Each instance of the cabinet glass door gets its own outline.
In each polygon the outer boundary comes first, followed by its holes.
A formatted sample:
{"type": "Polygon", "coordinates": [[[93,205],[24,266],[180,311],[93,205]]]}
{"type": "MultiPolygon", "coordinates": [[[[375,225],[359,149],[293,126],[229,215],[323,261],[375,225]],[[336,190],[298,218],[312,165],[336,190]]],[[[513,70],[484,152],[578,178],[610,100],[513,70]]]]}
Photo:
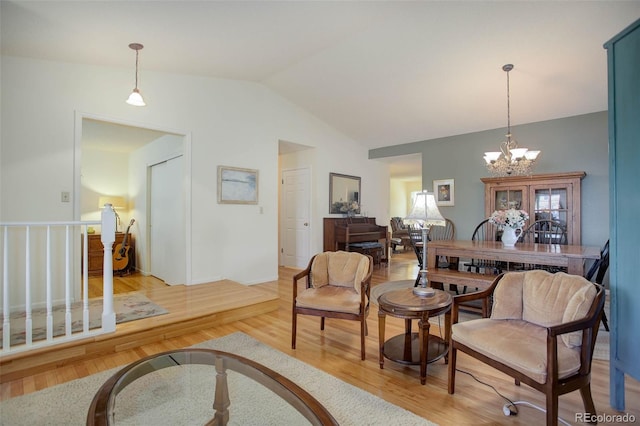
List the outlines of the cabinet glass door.
{"type": "Polygon", "coordinates": [[[534,193],[534,198],[535,202],[534,207],[535,220],[554,220],[560,222],[563,226],[567,226],[568,222],[568,192],[566,188],[546,188],[542,189],[536,189],[534,193]]]}
{"type": "Polygon", "coordinates": [[[532,187],[532,193],[534,205],[532,220],[553,220],[560,223],[566,229],[568,242],[572,241],[572,230],[573,221],[571,215],[572,204],[570,186],[564,186],[562,187],[532,187]]]}
{"type": "Polygon", "coordinates": [[[500,189],[496,188],[493,199],[494,203],[495,210],[504,210],[512,208],[517,209],[523,209],[523,196],[525,192],[523,189],[519,189],[510,188],[500,189]]]}

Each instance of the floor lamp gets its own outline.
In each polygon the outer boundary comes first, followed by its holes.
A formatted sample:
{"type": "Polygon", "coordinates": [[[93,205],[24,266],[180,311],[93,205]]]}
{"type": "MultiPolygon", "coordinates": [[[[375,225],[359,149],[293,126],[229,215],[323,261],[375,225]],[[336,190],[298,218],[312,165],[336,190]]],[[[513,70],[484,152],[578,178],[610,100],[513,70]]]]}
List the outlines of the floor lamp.
{"type": "Polygon", "coordinates": [[[433,225],[444,226],[446,223],[437,206],[434,194],[426,191],[417,193],[411,210],[409,214],[404,220],[408,223],[418,223],[422,225],[422,242],[423,246],[422,257],[422,268],[420,272],[421,277],[419,286],[414,287],[413,293],[420,296],[433,296],[435,293],[432,288],[427,287],[428,282],[427,277],[427,246],[429,227],[433,225]]]}

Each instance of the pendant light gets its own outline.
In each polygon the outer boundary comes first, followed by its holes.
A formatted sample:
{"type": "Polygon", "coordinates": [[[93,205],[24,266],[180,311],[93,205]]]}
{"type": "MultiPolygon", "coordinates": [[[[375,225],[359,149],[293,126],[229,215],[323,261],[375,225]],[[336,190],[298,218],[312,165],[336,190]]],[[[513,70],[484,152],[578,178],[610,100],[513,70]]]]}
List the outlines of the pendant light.
{"type": "Polygon", "coordinates": [[[128,47],[136,51],[136,61],[135,82],[135,86],[132,92],[126,101],[126,103],[135,106],[147,106],[143,99],[138,89],[138,58],[139,52],[144,46],[138,43],[131,43],[128,47]]]}

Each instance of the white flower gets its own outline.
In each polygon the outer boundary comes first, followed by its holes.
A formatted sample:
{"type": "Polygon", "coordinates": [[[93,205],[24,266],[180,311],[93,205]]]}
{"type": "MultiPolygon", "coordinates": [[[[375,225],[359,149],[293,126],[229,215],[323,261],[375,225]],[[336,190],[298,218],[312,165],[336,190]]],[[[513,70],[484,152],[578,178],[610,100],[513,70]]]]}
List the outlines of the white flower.
{"type": "Polygon", "coordinates": [[[523,210],[511,209],[507,210],[502,210],[494,211],[489,219],[489,222],[498,226],[499,229],[502,229],[506,227],[517,229],[523,228],[526,222],[530,218],[527,212],[523,210]]]}

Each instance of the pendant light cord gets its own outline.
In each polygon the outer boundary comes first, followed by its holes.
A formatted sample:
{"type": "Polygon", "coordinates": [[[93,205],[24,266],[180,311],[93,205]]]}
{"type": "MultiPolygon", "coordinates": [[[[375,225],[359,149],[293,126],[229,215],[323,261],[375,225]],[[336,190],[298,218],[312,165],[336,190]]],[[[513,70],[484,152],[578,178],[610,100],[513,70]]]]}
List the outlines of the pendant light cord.
{"type": "Polygon", "coordinates": [[[136,63],[135,80],[135,87],[137,90],[138,78],[138,59],[139,49],[136,49],[136,63]]]}

